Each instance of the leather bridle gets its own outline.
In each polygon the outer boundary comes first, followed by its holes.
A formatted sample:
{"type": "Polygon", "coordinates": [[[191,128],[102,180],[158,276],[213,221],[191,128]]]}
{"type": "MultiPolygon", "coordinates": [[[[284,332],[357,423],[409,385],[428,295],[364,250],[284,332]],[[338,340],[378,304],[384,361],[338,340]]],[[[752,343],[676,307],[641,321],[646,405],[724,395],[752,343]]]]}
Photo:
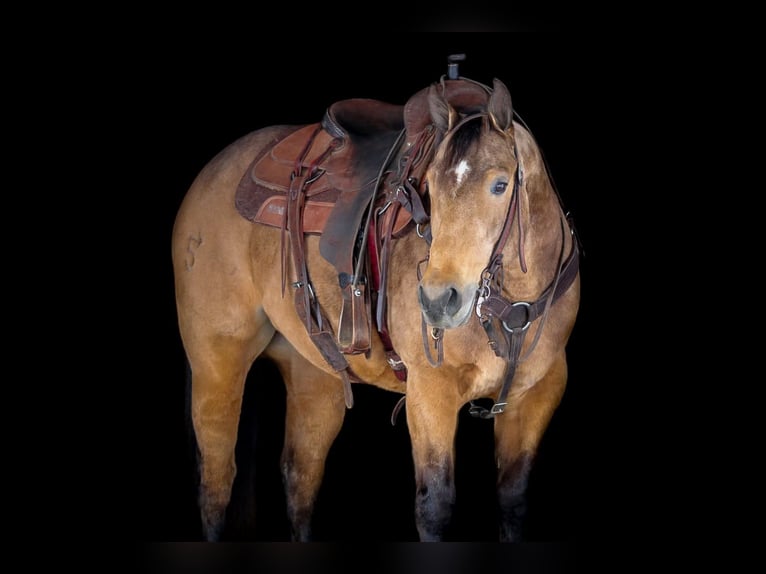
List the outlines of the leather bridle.
{"type": "MultiPolygon", "coordinates": [[[[564,262],[563,258],[565,243],[564,214],[560,222],[562,235],[556,275],[552,281],[535,301],[512,301],[503,296],[503,252],[514,223],[518,226],[518,246],[517,251],[521,270],[526,273],[527,267],[523,249],[525,231],[521,218],[520,194],[523,188],[524,174],[520,157],[514,144],[514,150],[517,160],[512,197],[501,232],[491,254],[489,263],[482,272],[477,291],[475,311],[488,337],[488,343],[497,356],[508,361],[500,395],[489,410],[472,402],[469,411],[472,416],[483,418],[491,418],[503,412],[507,405],[507,396],[518,364],[531,354],[539,340],[550,307],[573,283],[579,268],[579,253],[576,239],[572,243],[572,249],[564,262]],[[538,317],[542,317],[533,341],[524,357],[519,357],[529,327],[538,317]]],[[[443,328],[430,328],[421,314],[421,332],[425,354],[430,364],[436,368],[443,362],[443,328]],[[433,341],[436,358],[431,353],[429,339],[433,341]]],[[[467,121],[486,114],[474,114],[463,119],[455,129],[467,121]]],[[[422,277],[418,266],[418,279],[422,277]]],[[[427,256],[420,264],[429,261],[427,256]]],[[[569,224],[570,230],[574,236],[573,228],[569,224]]]]}

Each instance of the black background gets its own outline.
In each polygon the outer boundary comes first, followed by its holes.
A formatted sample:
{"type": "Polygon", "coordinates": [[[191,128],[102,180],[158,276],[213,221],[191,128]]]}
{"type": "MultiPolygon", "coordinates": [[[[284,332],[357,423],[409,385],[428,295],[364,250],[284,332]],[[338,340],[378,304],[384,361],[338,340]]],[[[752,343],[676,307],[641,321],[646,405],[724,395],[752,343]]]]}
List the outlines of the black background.
{"type": "MultiPolygon", "coordinates": [[[[334,100],[369,96],[397,104],[446,73],[448,54],[466,53],[460,74],[488,84],[497,76],[509,87],[515,108],[532,131],[547,158],[555,183],[583,241],[581,310],[568,347],[570,370],[568,389],[543,440],[530,481],[526,538],[541,541],[574,541],[601,535],[610,528],[593,517],[602,506],[601,487],[609,480],[603,466],[604,450],[592,430],[609,398],[598,351],[597,293],[604,290],[598,214],[611,191],[602,177],[595,177],[589,146],[612,121],[604,115],[615,106],[597,60],[574,43],[554,43],[543,31],[501,34],[428,34],[375,45],[347,38],[300,44],[285,52],[284,45],[254,44],[250,55],[227,60],[225,44],[209,49],[181,43],[156,52],[146,64],[136,65],[122,87],[131,104],[123,118],[125,136],[138,140],[129,166],[134,174],[140,165],[148,177],[137,178],[132,191],[145,205],[133,223],[143,251],[133,295],[142,301],[144,332],[135,350],[146,368],[130,383],[138,432],[131,438],[136,458],[131,466],[134,501],[129,507],[138,540],[150,542],[201,540],[194,471],[185,415],[185,362],[176,323],[170,243],[174,215],[194,177],[219,150],[249,131],[271,124],[316,122],[334,100]]],[[[393,427],[388,420],[398,396],[371,387],[355,386],[356,407],[347,412],[345,425],[328,458],[326,476],[316,509],[315,534],[319,541],[417,541],[413,515],[414,479],[404,416],[393,427]]],[[[238,451],[239,468],[226,536],[231,540],[282,541],[289,539],[278,467],[283,428],[284,391],[272,365],[258,361],[248,378],[238,451]]],[[[451,541],[496,541],[491,422],[472,419],[462,412],[457,439],[457,504],[451,541]]]]}

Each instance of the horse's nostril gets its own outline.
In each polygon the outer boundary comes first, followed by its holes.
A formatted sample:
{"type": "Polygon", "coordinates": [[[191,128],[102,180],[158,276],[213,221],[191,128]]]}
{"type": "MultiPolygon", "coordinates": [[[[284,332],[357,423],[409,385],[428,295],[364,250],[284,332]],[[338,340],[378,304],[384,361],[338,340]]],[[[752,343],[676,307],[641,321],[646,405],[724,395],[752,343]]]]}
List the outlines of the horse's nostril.
{"type": "Polygon", "coordinates": [[[446,295],[446,303],[444,307],[446,312],[450,316],[455,314],[459,310],[460,306],[460,296],[457,290],[453,286],[447,290],[446,295]]]}
{"type": "Polygon", "coordinates": [[[461,305],[461,298],[457,289],[450,287],[441,292],[433,298],[429,297],[427,292],[421,285],[418,290],[418,296],[419,302],[424,311],[436,315],[442,315],[451,316],[457,313],[461,305]]]}
{"type": "Polygon", "coordinates": [[[418,301],[422,309],[427,309],[430,303],[430,301],[424,291],[422,285],[418,285],[418,301]]]}

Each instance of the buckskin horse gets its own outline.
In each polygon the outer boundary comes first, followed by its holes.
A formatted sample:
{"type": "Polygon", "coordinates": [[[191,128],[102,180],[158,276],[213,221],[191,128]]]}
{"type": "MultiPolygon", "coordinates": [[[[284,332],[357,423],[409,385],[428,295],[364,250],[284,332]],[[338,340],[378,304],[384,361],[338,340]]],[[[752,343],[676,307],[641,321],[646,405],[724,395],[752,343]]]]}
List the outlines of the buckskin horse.
{"type": "Polygon", "coordinates": [[[491,87],[458,75],[454,58],[446,74],[399,105],[360,97],[330,104],[320,122],[308,125],[275,125],[253,131],[227,146],[201,170],[180,204],[173,229],[172,252],[179,329],[191,374],[191,417],[197,447],[199,476],[198,500],[205,540],[220,540],[236,472],[235,451],[245,380],[257,357],[274,361],[286,387],[285,434],[280,464],[292,541],[312,541],[312,516],[329,451],[353,402],[353,385],[368,384],[402,395],[391,416],[393,424],[404,410],[415,470],[414,519],[420,541],[444,541],[455,501],[455,440],[460,409],[494,424],[499,541],[521,539],[528,481],[539,443],[565,391],[567,372],[566,346],[576,320],[580,298],[579,248],[576,235],[534,137],[513,109],[509,90],[498,78],[491,87]]]}

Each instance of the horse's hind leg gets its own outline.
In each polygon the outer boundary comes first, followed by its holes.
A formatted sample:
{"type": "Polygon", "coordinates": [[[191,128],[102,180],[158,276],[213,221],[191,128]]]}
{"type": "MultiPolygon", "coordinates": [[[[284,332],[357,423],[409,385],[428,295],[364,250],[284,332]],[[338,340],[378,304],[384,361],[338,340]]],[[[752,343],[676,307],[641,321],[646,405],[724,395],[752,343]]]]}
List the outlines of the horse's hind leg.
{"type": "Polygon", "coordinates": [[[528,479],[539,444],[555,410],[559,404],[563,394],[567,376],[567,367],[563,354],[554,364],[545,376],[529,389],[517,394],[512,391],[508,401],[508,408],[495,418],[495,451],[498,469],[497,482],[497,492],[500,515],[500,528],[499,537],[502,542],[513,542],[521,540],[526,509],[528,479]]]}
{"type": "Polygon", "coordinates": [[[204,538],[209,541],[219,540],[223,530],[226,509],[230,500],[232,487],[236,472],[235,449],[245,382],[248,371],[255,357],[266,347],[275,332],[263,314],[251,312],[247,320],[242,319],[237,330],[226,333],[210,330],[197,322],[194,334],[183,329],[191,327],[182,321],[182,332],[189,333],[185,339],[188,356],[192,372],[191,412],[199,456],[200,483],[199,488],[199,500],[204,538]]]}
{"type": "Polygon", "coordinates": [[[288,516],[291,527],[292,541],[310,541],[312,537],[312,518],[317,495],[323,479],[327,455],[343,424],[346,409],[342,384],[340,379],[319,369],[305,359],[281,336],[277,335],[265,353],[276,362],[286,386],[286,415],[285,440],[281,458],[281,471],[285,490],[288,516]]]}

